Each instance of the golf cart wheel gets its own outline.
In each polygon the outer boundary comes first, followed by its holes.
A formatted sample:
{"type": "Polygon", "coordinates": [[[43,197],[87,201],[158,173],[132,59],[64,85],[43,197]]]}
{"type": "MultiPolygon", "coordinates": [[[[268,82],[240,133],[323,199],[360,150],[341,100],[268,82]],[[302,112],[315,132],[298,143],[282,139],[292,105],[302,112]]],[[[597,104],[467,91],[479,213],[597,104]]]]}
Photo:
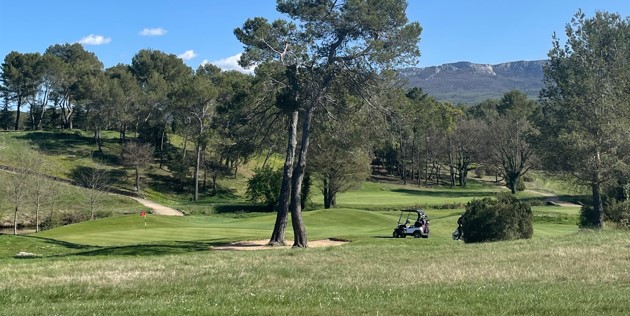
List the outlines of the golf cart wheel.
{"type": "Polygon", "coordinates": [[[393,233],[393,238],[399,238],[398,234],[395,230],[393,233]]]}
{"type": "Polygon", "coordinates": [[[416,231],[413,233],[413,237],[416,238],[421,238],[422,236],[421,232],[420,231],[416,231]]]}

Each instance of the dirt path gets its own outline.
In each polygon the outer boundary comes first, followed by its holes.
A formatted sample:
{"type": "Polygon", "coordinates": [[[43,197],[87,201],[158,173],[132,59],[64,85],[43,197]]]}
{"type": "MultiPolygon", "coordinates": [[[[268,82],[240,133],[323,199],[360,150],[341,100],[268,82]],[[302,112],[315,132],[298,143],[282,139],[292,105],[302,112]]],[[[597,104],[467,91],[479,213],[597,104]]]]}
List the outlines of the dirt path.
{"type": "Polygon", "coordinates": [[[184,215],[181,211],[161,205],[155,202],[146,199],[135,197],[128,197],[135,200],[140,203],[149,208],[151,208],[152,213],[157,215],[174,216],[182,216],[184,215]]]}

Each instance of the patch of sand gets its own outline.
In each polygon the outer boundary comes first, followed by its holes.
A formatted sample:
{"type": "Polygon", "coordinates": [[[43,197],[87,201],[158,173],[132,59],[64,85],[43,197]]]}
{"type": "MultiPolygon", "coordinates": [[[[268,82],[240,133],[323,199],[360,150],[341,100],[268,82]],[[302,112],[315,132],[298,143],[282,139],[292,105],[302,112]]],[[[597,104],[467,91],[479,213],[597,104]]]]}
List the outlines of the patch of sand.
{"type": "Polygon", "coordinates": [[[147,207],[151,208],[152,213],[157,215],[174,216],[184,216],[184,215],[181,211],[168,207],[164,206],[152,201],[146,199],[135,197],[130,197],[130,198],[135,200],[147,207]]]}
{"type": "MultiPolygon", "coordinates": [[[[271,246],[267,245],[270,240],[266,239],[264,240],[244,241],[231,243],[225,246],[221,246],[211,247],[211,250],[229,250],[236,251],[255,250],[278,249],[284,249],[291,248],[293,242],[287,241],[287,246],[271,246]]],[[[308,247],[311,248],[323,247],[336,246],[340,246],[345,244],[350,241],[330,238],[332,239],[317,240],[308,242],[308,247]]]]}

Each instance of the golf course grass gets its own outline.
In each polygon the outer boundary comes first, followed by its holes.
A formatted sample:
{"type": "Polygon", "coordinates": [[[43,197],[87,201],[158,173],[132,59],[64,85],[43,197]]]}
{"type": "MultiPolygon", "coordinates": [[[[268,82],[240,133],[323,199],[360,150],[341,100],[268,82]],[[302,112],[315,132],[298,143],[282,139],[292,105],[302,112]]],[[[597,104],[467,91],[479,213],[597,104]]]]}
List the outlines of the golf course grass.
{"type": "MultiPolygon", "coordinates": [[[[630,230],[579,231],[577,226],[579,207],[533,206],[534,235],[530,240],[472,244],[452,240],[451,236],[464,204],[471,200],[492,196],[506,189],[491,182],[471,179],[466,188],[374,182],[365,182],[361,187],[338,195],[336,209],[323,210],[321,196],[315,187],[303,216],[309,241],[334,238],[350,241],[342,246],[302,249],[274,249],[254,251],[220,251],[212,248],[233,242],[270,238],[276,213],[258,212],[244,196],[246,174],[220,180],[221,191],[216,196],[204,195],[199,202],[191,201],[189,194],[172,191],[173,180],[154,164],[145,171],[147,186],[144,191],[149,199],[185,211],[189,216],[173,217],[139,214],[146,208],[129,199],[113,195],[99,203],[99,210],[114,216],[60,227],[29,235],[0,235],[0,315],[383,315],[630,315],[630,230]],[[391,238],[399,217],[398,209],[421,206],[429,216],[431,232],[429,239],[391,238]]],[[[44,157],[54,176],[71,180],[77,169],[96,166],[89,156],[95,149],[88,136],[81,133],[16,132],[0,134],[0,148],[6,152],[16,152],[21,147],[47,151],[44,157]]],[[[81,188],[59,184],[54,187],[60,201],[45,208],[45,212],[86,212],[85,193],[81,188]]],[[[534,190],[517,194],[520,199],[540,202],[548,195],[579,196],[579,192],[563,186],[561,182],[542,175],[536,178],[534,190]]],[[[115,133],[105,134],[104,168],[120,176],[119,186],[128,188],[130,171],[116,163],[119,147],[115,133]]],[[[12,207],[6,194],[0,191],[0,218],[9,218],[12,207]]],[[[290,219],[285,238],[290,244],[293,238],[290,219]]],[[[11,161],[0,155],[0,164],[11,165],[11,161]]],[[[254,168],[242,167],[240,172],[250,172],[254,168]]],[[[31,216],[27,205],[22,216],[31,216]]]]}
{"type": "Polygon", "coordinates": [[[624,315],[630,313],[630,231],[579,232],[575,224],[551,218],[566,216],[576,219],[578,208],[536,207],[535,212],[534,237],[530,240],[476,244],[465,244],[449,238],[460,210],[427,210],[431,224],[430,239],[390,239],[399,214],[395,212],[376,212],[351,209],[321,210],[305,212],[304,217],[310,240],[335,237],[351,241],[344,246],[306,249],[276,249],[256,251],[217,251],[210,248],[233,241],[269,238],[275,216],[265,213],[178,217],[148,216],[146,222],[138,214],[115,217],[71,225],[32,235],[16,236],[0,235],[0,315],[128,315],[132,314],[265,315],[336,315],[359,314],[382,315],[421,314],[448,315],[493,314],[513,315],[550,314],[589,314],[624,315]],[[21,251],[31,252],[37,257],[20,259],[12,257],[21,251]]]}

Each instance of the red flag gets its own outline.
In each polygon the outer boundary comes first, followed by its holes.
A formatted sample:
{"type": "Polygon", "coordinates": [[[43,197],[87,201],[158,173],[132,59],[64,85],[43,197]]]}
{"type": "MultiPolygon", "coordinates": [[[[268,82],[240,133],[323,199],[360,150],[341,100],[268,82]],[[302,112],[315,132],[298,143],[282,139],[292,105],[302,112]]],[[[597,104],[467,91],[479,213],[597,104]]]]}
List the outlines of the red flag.
{"type": "Polygon", "coordinates": [[[144,211],[142,211],[140,215],[143,217],[147,216],[146,215],[146,212],[144,211]]]}

